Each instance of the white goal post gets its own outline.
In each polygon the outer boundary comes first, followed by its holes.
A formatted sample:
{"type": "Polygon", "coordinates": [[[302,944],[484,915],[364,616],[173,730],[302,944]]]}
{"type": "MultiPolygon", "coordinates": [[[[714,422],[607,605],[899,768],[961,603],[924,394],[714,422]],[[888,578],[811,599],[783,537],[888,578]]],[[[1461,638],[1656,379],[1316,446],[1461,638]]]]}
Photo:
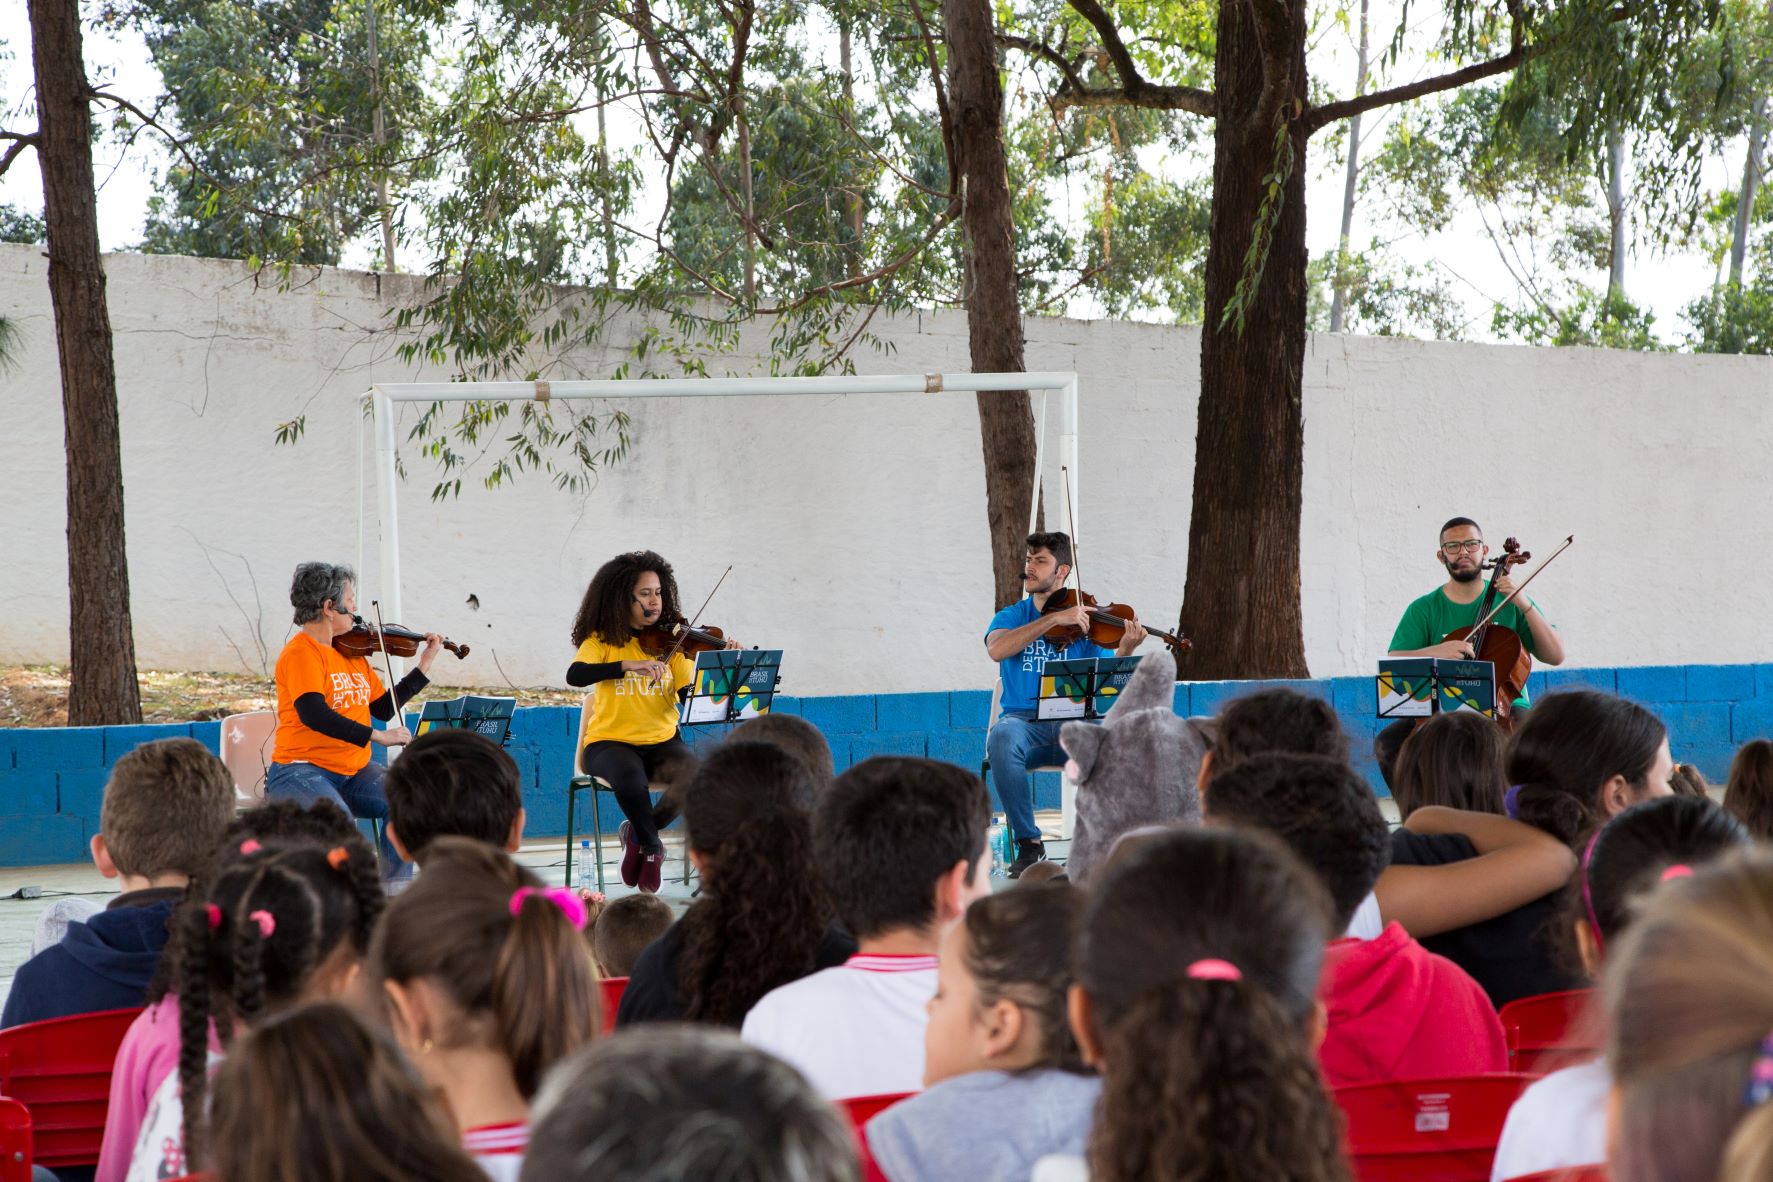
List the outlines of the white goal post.
{"type": "Polygon", "coordinates": [[[1047,392],[1059,393],[1058,458],[1069,473],[1073,523],[1081,510],[1077,448],[1078,380],[1076,372],[1031,372],[1027,373],[936,373],[815,377],[609,379],[557,381],[376,383],[367,391],[373,407],[379,515],[380,597],[386,619],[403,620],[398,514],[395,418],[398,404],[481,401],[557,401],[673,397],[717,397],[783,395],[907,394],[932,396],[949,393],[1040,391],[1043,395],[1037,411],[1035,476],[1029,528],[1032,533],[1041,502],[1039,494],[1045,456],[1047,392]]]}

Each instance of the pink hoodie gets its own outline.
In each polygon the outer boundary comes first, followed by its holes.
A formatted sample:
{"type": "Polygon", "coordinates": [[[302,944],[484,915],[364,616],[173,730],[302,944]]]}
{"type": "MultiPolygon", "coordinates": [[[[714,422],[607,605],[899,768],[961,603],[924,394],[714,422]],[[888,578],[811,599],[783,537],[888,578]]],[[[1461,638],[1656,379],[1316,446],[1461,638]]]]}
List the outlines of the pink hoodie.
{"type": "MultiPolygon", "coordinates": [[[[95,1182],[123,1182],[127,1174],[148,1104],[161,1083],[177,1068],[180,1047],[178,997],[170,993],[144,1011],[132,1024],[120,1045],[114,1065],[108,1109],[95,1182]]],[[[217,1055],[223,1052],[213,1021],[209,1025],[209,1050],[217,1055]]]]}
{"type": "Polygon", "coordinates": [[[1464,970],[1442,957],[1428,952],[1394,921],[1375,940],[1338,939],[1328,945],[1320,994],[1327,1011],[1327,1030],[1318,1055],[1330,1087],[1398,1079],[1482,1074],[1507,1071],[1506,1045],[1499,1019],[1486,994],[1464,970]]]}

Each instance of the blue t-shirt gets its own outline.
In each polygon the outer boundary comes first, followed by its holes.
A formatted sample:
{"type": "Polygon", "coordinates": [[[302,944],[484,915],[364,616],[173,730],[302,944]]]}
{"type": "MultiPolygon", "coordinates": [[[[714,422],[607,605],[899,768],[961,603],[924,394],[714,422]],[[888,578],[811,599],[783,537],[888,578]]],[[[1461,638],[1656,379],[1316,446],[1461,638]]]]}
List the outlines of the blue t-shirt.
{"type": "MultiPolygon", "coordinates": [[[[1031,714],[1036,710],[1041,676],[1047,661],[1061,659],[1077,660],[1113,656],[1113,650],[1098,645],[1083,636],[1062,650],[1056,648],[1044,635],[1037,638],[1021,652],[999,662],[1002,687],[1001,712],[1031,714]]],[[[994,631],[1019,628],[1037,619],[1041,613],[1035,607],[1031,596],[998,611],[987,628],[987,636],[994,631]]]]}

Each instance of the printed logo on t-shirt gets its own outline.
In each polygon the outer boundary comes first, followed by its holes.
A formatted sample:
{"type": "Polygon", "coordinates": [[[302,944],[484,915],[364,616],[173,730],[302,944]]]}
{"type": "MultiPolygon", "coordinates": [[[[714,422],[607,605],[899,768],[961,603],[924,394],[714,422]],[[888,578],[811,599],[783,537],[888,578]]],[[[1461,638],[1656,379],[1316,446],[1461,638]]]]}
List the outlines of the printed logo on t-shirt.
{"type": "Polygon", "coordinates": [[[653,696],[671,693],[671,687],[666,679],[655,679],[648,675],[630,671],[615,685],[615,697],[636,696],[653,696]]]}
{"type": "Polygon", "coordinates": [[[1039,676],[1044,672],[1044,666],[1048,661],[1060,658],[1060,652],[1044,638],[1038,638],[1023,650],[1021,667],[1023,672],[1029,672],[1039,676]]]}
{"type": "Polygon", "coordinates": [[[331,672],[330,676],[331,688],[331,707],[334,711],[343,712],[348,709],[366,707],[370,701],[370,686],[366,675],[356,672],[331,672]]]}

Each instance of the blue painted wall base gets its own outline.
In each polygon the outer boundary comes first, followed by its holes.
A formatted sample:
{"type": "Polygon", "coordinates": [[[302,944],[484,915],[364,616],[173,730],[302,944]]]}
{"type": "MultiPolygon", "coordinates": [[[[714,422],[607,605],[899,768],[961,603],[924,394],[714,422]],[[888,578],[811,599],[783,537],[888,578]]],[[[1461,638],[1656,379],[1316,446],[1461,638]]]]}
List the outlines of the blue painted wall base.
{"type": "MultiPolygon", "coordinates": [[[[98,824],[100,804],[110,765],[140,742],[178,736],[194,737],[219,752],[220,722],[81,728],[0,729],[0,867],[83,861],[98,824]]],[[[1773,664],[1557,669],[1535,673],[1528,688],[1535,699],[1563,687],[1594,687],[1641,701],[1668,723],[1676,760],[1695,764],[1714,784],[1723,781],[1735,748],[1748,739],[1773,736],[1773,664]]],[[[988,690],[776,699],[777,710],[801,715],[825,733],[839,770],[876,754],[926,755],[977,770],[984,756],[988,690]]],[[[523,773],[530,835],[555,837],[565,831],[565,790],[573,764],[577,706],[519,708],[514,717],[508,749],[523,773]]],[[[1331,700],[1348,732],[1357,765],[1382,793],[1370,746],[1379,725],[1371,676],[1281,682],[1210,682],[1177,684],[1175,702],[1182,714],[1211,714],[1232,697],[1271,685],[1285,685],[1331,700]]],[[[1059,777],[1048,772],[1035,778],[1037,808],[1059,807],[1059,777]]],[[[725,727],[702,727],[687,735],[693,746],[718,741],[725,727]]]]}

